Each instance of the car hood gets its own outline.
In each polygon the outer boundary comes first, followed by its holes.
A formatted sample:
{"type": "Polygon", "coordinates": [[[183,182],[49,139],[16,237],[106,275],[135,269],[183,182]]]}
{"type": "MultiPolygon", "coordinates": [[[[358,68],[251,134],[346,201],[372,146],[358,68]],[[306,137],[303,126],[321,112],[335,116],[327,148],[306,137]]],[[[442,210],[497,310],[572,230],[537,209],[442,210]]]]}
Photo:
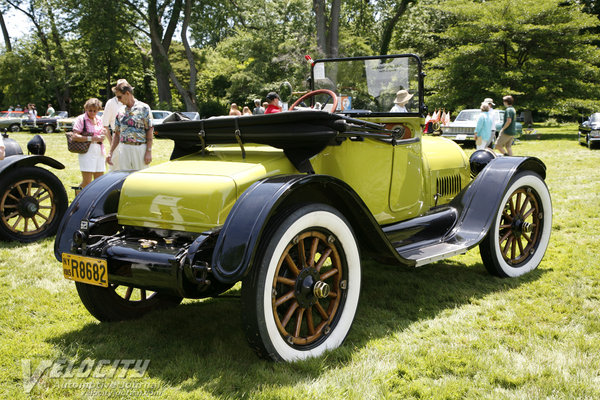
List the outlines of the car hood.
{"type": "Polygon", "coordinates": [[[221,148],[204,157],[199,153],[133,173],[125,180],[119,201],[118,218],[120,224],[153,228],[193,232],[202,232],[222,225],[239,196],[253,183],[263,178],[284,173],[292,173],[297,172],[282,151],[266,147],[258,147],[247,150],[246,157],[242,159],[241,152],[236,148],[221,148]]]}

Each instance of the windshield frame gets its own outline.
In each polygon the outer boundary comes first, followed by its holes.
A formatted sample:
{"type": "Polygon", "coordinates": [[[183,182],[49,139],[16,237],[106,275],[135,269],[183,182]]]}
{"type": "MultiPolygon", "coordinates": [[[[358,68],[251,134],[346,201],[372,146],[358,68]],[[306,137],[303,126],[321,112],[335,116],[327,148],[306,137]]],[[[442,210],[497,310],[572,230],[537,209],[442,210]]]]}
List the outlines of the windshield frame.
{"type": "Polygon", "coordinates": [[[427,112],[427,108],[424,103],[424,86],[423,82],[425,74],[422,69],[422,62],[419,56],[415,54],[408,53],[406,54],[400,54],[373,56],[367,56],[340,58],[336,58],[320,59],[314,60],[311,66],[311,74],[309,80],[309,86],[311,91],[315,90],[314,82],[315,84],[314,72],[315,66],[319,63],[337,63],[355,61],[361,61],[383,59],[383,60],[398,58],[412,58],[416,63],[418,84],[417,82],[418,92],[418,111],[403,113],[379,112],[367,112],[369,113],[354,112],[350,113],[354,116],[361,117],[377,117],[394,116],[399,114],[414,117],[416,116],[424,118],[427,112]]]}

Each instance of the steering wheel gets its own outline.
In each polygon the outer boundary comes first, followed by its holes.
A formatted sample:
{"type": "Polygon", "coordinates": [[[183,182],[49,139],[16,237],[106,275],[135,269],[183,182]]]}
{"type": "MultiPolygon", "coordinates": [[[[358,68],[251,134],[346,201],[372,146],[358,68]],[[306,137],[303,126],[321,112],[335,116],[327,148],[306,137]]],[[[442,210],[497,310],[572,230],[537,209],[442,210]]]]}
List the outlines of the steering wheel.
{"type": "MultiPolygon", "coordinates": [[[[334,92],[330,90],[326,89],[319,89],[317,90],[311,91],[305,94],[298,99],[290,106],[289,111],[293,110],[297,106],[304,100],[308,98],[313,97],[319,94],[325,94],[329,95],[332,100],[333,98],[333,105],[332,109],[334,112],[337,108],[338,102],[338,98],[334,92]]],[[[330,100],[328,100],[325,104],[330,100]]]]}

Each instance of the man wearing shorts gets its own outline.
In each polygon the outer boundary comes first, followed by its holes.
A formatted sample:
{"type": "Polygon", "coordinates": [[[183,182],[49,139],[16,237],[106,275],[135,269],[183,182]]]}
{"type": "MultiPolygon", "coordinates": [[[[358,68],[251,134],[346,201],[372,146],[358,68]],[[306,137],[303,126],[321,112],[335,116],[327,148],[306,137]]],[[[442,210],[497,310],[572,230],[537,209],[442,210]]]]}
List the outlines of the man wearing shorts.
{"type": "Polygon", "coordinates": [[[153,128],[151,120],[150,108],[147,104],[137,100],[133,94],[133,87],[124,79],[118,81],[117,85],[112,90],[118,101],[125,105],[118,112],[115,123],[115,130],[112,139],[111,149],[107,157],[107,162],[112,166],[112,155],[118,145],[120,147],[119,156],[119,170],[138,170],[146,168],[151,163],[152,159],[153,128]]]}
{"type": "Polygon", "coordinates": [[[515,117],[516,113],[513,107],[514,100],[512,96],[508,95],[503,97],[503,102],[506,109],[504,115],[503,127],[501,128],[499,136],[496,142],[495,148],[505,155],[512,156],[512,145],[516,131],[515,124],[516,126],[515,117]]]}

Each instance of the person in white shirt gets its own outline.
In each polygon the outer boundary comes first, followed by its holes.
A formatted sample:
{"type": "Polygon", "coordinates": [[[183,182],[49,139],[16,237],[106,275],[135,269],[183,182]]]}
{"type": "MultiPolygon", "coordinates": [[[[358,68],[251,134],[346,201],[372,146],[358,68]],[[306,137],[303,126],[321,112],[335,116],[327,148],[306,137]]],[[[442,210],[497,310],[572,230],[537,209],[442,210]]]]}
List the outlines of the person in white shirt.
{"type": "Polygon", "coordinates": [[[395,105],[391,108],[390,112],[399,113],[404,113],[408,112],[406,108],[406,105],[413,96],[413,94],[409,94],[407,90],[402,89],[397,92],[396,97],[394,101],[395,105]]]}
{"type": "MultiPolygon", "coordinates": [[[[123,104],[119,102],[116,96],[115,96],[106,102],[102,119],[102,124],[106,130],[109,143],[112,143],[112,136],[114,132],[115,128],[115,123],[116,117],[121,107],[123,107],[123,104]]],[[[117,143],[117,148],[113,151],[111,160],[113,165],[109,164],[109,171],[115,171],[119,169],[119,148],[117,143]]],[[[120,83],[127,82],[123,79],[119,79],[117,82],[117,86],[120,83]]]]}

